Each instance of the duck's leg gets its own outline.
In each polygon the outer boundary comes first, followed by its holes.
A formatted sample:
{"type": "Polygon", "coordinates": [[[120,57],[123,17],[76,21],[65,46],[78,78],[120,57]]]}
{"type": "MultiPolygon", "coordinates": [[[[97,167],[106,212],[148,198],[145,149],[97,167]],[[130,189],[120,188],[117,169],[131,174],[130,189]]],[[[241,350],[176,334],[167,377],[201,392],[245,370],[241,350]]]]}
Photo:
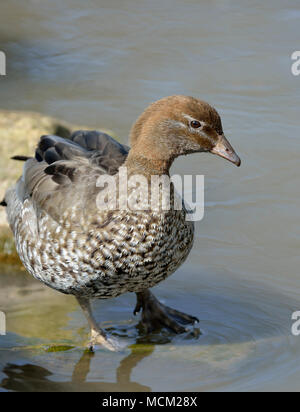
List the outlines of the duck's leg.
{"type": "Polygon", "coordinates": [[[88,321],[89,325],[91,329],[91,338],[88,347],[90,351],[94,351],[94,347],[97,345],[101,345],[112,351],[116,351],[122,348],[120,344],[119,344],[117,340],[111,337],[107,337],[107,335],[104,330],[99,327],[92,313],[90,302],[89,298],[81,297],[76,297],[78,302],[80,305],[88,321]]]}
{"type": "Polygon", "coordinates": [[[152,293],[148,290],[136,293],[137,297],[137,303],[134,312],[135,315],[142,310],[142,324],[148,334],[149,333],[162,327],[165,327],[169,329],[178,334],[186,332],[184,325],[193,324],[200,321],[196,317],[189,315],[173,309],[160,303],[152,293]]]}

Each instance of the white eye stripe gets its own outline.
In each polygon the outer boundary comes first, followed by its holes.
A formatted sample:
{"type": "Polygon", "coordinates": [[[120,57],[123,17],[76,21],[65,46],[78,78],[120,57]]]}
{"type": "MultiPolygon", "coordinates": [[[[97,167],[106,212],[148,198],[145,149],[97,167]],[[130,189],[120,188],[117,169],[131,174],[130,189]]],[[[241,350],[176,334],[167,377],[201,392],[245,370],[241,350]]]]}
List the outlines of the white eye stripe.
{"type": "Polygon", "coordinates": [[[191,133],[193,133],[201,135],[202,137],[209,138],[209,136],[207,136],[205,132],[202,131],[204,125],[205,127],[206,123],[202,121],[200,121],[198,120],[189,115],[185,114],[182,116],[188,120],[190,124],[189,124],[188,128],[191,133]],[[201,126],[196,128],[191,127],[190,123],[194,121],[197,122],[199,122],[201,126]]]}
{"type": "Polygon", "coordinates": [[[183,114],[185,113],[181,114],[183,115],[183,117],[190,121],[190,122],[195,121],[200,123],[202,128],[204,126],[207,124],[203,121],[200,121],[187,114],[183,114]]]}
{"type": "Polygon", "coordinates": [[[188,128],[190,132],[198,134],[207,139],[211,142],[214,143],[210,136],[206,133],[203,131],[203,127],[207,125],[207,123],[203,121],[200,121],[187,114],[182,113],[183,117],[185,118],[191,122],[195,121],[200,123],[201,125],[202,126],[198,128],[194,128],[190,126],[188,128]]]}
{"type": "MultiPolygon", "coordinates": [[[[202,127],[198,128],[194,128],[182,122],[174,120],[169,119],[164,122],[167,125],[171,125],[179,128],[188,129],[189,131],[190,132],[201,136],[209,140],[213,143],[214,143],[210,136],[205,133],[202,129],[202,127]]],[[[183,113],[183,117],[187,118],[190,121],[199,121],[188,115],[184,115],[183,113]]],[[[205,126],[207,124],[204,122],[200,122],[202,126],[205,126]]]]}

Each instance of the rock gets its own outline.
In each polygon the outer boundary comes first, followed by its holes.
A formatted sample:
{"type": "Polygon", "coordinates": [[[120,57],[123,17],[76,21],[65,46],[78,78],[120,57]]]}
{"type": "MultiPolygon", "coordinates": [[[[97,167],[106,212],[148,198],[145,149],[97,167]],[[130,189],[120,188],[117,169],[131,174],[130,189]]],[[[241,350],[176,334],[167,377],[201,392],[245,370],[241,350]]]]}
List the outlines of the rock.
{"type": "MultiPolygon", "coordinates": [[[[48,116],[33,112],[0,110],[0,156],[1,160],[0,165],[0,202],[3,198],[7,187],[16,181],[22,173],[23,162],[18,162],[10,159],[12,156],[19,155],[32,156],[40,136],[46,134],[55,134],[66,138],[70,137],[72,132],[79,129],[92,129],[88,127],[70,124],[48,116]]],[[[18,261],[13,244],[12,236],[7,224],[5,208],[0,206],[0,262],[14,262],[18,261]]],[[[112,132],[98,128],[101,130],[113,135],[112,132]]]]}

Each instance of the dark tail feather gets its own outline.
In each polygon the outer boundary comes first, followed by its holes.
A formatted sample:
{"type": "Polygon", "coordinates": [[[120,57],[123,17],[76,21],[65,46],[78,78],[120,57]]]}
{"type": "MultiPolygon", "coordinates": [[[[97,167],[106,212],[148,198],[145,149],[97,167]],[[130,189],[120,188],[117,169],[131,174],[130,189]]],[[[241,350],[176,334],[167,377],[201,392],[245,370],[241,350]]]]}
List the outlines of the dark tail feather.
{"type": "Polygon", "coordinates": [[[4,200],[3,199],[0,203],[0,206],[2,206],[6,207],[7,205],[6,201],[4,200]]]}
{"type": "Polygon", "coordinates": [[[31,158],[31,157],[19,155],[17,155],[10,158],[13,160],[22,161],[26,161],[31,158]]]}

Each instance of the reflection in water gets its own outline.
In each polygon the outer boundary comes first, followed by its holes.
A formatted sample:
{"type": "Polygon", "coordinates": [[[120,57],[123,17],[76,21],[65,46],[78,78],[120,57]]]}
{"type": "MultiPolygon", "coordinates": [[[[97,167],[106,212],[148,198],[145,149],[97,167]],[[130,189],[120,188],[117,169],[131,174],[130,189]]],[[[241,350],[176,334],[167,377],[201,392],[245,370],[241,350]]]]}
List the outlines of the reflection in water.
{"type": "Polygon", "coordinates": [[[0,382],[0,387],[9,391],[28,392],[55,392],[59,391],[70,392],[76,392],[80,391],[87,392],[92,391],[103,392],[116,391],[137,392],[141,391],[146,392],[151,391],[150,387],[139,384],[130,380],[132,371],[138,363],[148,356],[151,355],[154,349],[154,345],[149,345],[146,349],[144,346],[143,351],[132,348],[130,354],[121,361],[116,373],[116,382],[87,382],[87,377],[90,371],[92,361],[94,354],[86,351],[75,366],[73,372],[71,382],[55,382],[51,379],[52,373],[43,367],[31,364],[19,365],[9,363],[3,368],[3,372],[8,376],[0,382]]]}

